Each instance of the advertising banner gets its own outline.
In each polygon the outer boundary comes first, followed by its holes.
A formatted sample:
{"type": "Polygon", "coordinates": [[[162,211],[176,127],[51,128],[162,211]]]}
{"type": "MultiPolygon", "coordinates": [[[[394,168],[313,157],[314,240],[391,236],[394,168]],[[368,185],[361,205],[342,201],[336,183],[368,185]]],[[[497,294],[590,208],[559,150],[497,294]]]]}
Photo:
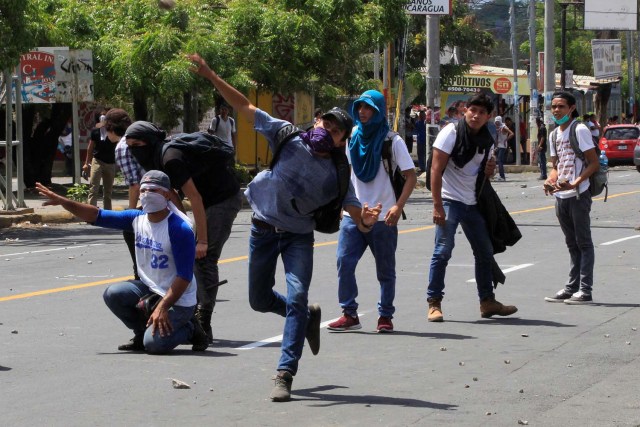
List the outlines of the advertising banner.
{"type": "Polygon", "coordinates": [[[621,78],[622,74],[621,63],[622,63],[621,46],[621,40],[617,39],[595,39],[591,41],[593,62],[594,76],[596,80],[621,78]]]}
{"type": "MultiPolygon", "coordinates": [[[[504,95],[514,95],[514,90],[513,77],[507,77],[503,75],[491,75],[487,74],[477,75],[466,74],[462,76],[457,76],[444,82],[441,90],[449,92],[472,93],[480,92],[482,90],[489,90],[495,94],[504,95]]],[[[518,76],[518,94],[530,94],[530,87],[527,76],[518,76]]]]}

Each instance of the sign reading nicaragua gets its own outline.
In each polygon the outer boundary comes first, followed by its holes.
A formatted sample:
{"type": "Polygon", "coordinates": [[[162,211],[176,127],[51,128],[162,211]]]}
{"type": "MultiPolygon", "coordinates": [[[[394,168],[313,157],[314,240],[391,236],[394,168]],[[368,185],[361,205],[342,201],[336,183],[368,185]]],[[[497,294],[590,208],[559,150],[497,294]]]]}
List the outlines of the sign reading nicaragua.
{"type": "MultiPolygon", "coordinates": [[[[466,74],[461,76],[457,76],[443,82],[442,90],[448,92],[475,93],[484,90],[488,90],[496,94],[503,95],[514,95],[513,77],[508,77],[501,75],[480,75],[466,74]]],[[[529,84],[526,76],[518,76],[518,89],[519,95],[528,94],[530,90],[529,84]]]]}
{"type": "Polygon", "coordinates": [[[452,12],[452,0],[410,0],[405,4],[404,8],[408,14],[415,14],[450,15],[452,12]]]}

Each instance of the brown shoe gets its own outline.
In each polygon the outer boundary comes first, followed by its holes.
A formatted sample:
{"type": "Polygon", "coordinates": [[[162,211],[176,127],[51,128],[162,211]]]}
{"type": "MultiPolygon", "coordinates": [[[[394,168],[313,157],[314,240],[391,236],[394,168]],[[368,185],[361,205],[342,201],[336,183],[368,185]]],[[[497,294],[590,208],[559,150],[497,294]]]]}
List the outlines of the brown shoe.
{"type": "Polygon", "coordinates": [[[483,299],[480,303],[481,318],[489,318],[495,315],[504,316],[508,316],[513,314],[518,311],[517,307],[509,305],[504,305],[498,301],[496,301],[494,296],[483,299]]]}
{"type": "Polygon", "coordinates": [[[443,316],[441,308],[441,304],[442,298],[428,298],[429,307],[428,314],[428,322],[443,322],[443,316]]]}

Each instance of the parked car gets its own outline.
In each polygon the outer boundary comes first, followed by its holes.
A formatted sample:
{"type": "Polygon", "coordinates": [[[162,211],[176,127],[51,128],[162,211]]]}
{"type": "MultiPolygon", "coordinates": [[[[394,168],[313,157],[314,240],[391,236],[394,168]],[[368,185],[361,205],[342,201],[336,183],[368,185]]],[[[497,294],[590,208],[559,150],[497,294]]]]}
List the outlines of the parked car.
{"type": "Polygon", "coordinates": [[[608,125],[604,130],[603,136],[600,140],[600,149],[606,152],[606,155],[610,162],[614,163],[619,162],[630,162],[640,155],[634,156],[634,151],[640,142],[640,127],[630,124],[608,125]]]}

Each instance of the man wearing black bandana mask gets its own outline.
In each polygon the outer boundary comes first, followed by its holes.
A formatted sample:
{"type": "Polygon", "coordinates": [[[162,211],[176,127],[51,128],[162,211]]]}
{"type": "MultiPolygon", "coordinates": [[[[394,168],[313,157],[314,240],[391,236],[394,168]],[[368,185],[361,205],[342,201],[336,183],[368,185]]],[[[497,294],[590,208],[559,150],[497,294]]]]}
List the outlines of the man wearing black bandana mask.
{"type": "Polygon", "coordinates": [[[465,110],[464,118],[456,124],[450,123],[439,133],[433,145],[432,164],[430,174],[433,203],[433,221],[436,226],[435,246],[431,261],[427,294],[429,307],[428,314],[428,322],[443,322],[441,304],[444,294],[446,268],[451,257],[457,228],[460,223],[473,251],[475,262],[475,276],[480,306],[481,317],[486,318],[494,315],[507,316],[517,312],[516,306],[506,306],[495,300],[493,289],[493,247],[485,221],[477,206],[476,185],[478,175],[483,174],[489,178],[495,173],[496,162],[491,150],[494,141],[486,125],[490,118],[493,107],[492,101],[486,94],[477,94],[470,99],[465,110]],[[480,169],[486,161],[484,170],[480,169]]]}
{"type": "Polygon", "coordinates": [[[196,315],[212,343],[213,339],[211,319],[218,290],[219,274],[218,263],[224,243],[229,239],[233,222],[241,207],[242,197],[239,184],[230,168],[214,162],[208,163],[202,168],[202,164],[193,152],[172,147],[163,151],[166,133],[150,122],[138,121],[129,126],[125,134],[128,147],[134,157],[145,170],[161,170],[169,176],[173,188],[180,191],[189,199],[194,218],[197,238],[196,251],[195,272],[198,288],[198,302],[196,315]]]}

